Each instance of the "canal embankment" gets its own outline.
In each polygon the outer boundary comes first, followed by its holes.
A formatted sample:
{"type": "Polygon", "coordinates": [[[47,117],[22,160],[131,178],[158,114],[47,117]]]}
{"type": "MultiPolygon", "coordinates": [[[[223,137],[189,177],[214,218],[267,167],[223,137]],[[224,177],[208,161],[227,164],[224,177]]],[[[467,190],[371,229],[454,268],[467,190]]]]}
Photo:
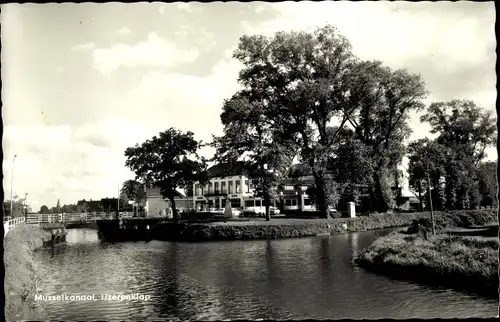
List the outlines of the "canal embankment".
{"type": "MultiPolygon", "coordinates": [[[[410,226],[415,221],[430,221],[430,215],[427,211],[420,213],[388,213],[352,218],[318,219],[273,219],[269,221],[261,220],[215,222],[205,223],[195,222],[163,223],[154,227],[151,232],[151,237],[158,240],[183,241],[199,242],[204,241],[268,239],[296,238],[364,231],[387,228],[410,226]]],[[[496,220],[496,213],[489,211],[458,211],[453,212],[435,212],[436,223],[450,227],[459,227],[479,225],[496,220]]]]}
{"type": "Polygon", "coordinates": [[[421,218],[408,229],[392,233],[378,239],[369,247],[361,252],[355,260],[359,266],[371,271],[396,278],[411,280],[421,283],[472,291],[485,296],[492,297],[498,296],[499,281],[498,272],[498,224],[491,225],[497,215],[495,211],[471,211],[450,213],[436,217],[436,235],[430,235],[430,221],[426,218],[421,218]],[[428,232],[426,236],[415,227],[417,223],[426,228],[428,232]]]}
{"type": "Polygon", "coordinates": [[[38,291],[40,283],[43,277],[39,275],[36,265],[33,259],[33,252],[37,249],[42,248],[44,244],[51,239],[51,233],[30,225],[20,225],[11,230],[4,239],[4,256],[5,278],[4,282],[5,302],[5,316],[7,321],[32,320],[39,320],[43,314],[41,308],[37,307],[35,300],[35,295],[38,291]]]}

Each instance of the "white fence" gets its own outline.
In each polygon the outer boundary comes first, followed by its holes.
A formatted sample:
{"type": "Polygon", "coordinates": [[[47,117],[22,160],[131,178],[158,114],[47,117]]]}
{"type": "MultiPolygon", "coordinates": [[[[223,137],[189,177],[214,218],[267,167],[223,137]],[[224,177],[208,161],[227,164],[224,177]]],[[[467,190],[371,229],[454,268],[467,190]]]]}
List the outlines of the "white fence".
{"type": "MultiPolygon", "coordinates": [[[[59,214],[27,214],[27,224],[32,224],[55,223],[67,223],[90,222],[94,222],[98,220],[105,219],[112,219],[114,216],[114,214],[106,214],[102,213],[98,214],[86,213],[63,213],[59,214]]],[[[123,217],[127,217],[130,215],[128,213],[124,213],[120,215],[123,217]]]]}
{"type": "Polygon", "coordinates": [[[60,214],[27,214],[27,224],[55,223],[80,222],[88,222],[95,221],[102,218],[105,216],[82,213],[64,213],[60,214]]]}
{"type": "Polygon", "coordinates": [[[18,217],[4,222],[4,237],[6,236],[10,229],[11,230],[17,226],[25,223],[25,218],[23,217],[18,217]]]}

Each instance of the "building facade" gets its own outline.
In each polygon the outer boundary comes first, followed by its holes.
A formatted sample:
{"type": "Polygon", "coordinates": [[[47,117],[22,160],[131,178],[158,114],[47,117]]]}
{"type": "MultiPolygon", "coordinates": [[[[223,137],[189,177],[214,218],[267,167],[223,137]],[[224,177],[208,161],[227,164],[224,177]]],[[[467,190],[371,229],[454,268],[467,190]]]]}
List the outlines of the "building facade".
{"type": "Polygon", "coordinates": [[[209,182],[205,185],[200,185],[197,181],[193,185],[193,196],[192,205],[197,211],[211,209],[224,208],[228,199],[231,203],[232,208],[237,208],[241,209],[247,207],[254,207],[258,204],[262,203],[261,199],[253,197],[254,190],[240,162],[234,166],[227,164],[218,164],[208,169],[209,175],[209,182]]]}
{"type": "MultiPolygon", "coordinates": [[[[171,205],[170,201],[162,196],[159,187],[151,186],[146,187],[146,200],[144,208],[145,213],[147,217],[169,216],[171,205]]],[[[177,211],[183,211],[191,208],[189,198],[185,195],[179,192],[180,197],[174,198],[175,204],[177,211]]]]}
{"type": "MultiPolygon", "coordinates": [[[[219,209],[225,207],[228,199],[231,203],[232,208],[237,208],[246,211],[251,211],[261,213],[265,212],[265,206],[262,198],[254,196],[255,191],[240,162],[232,168],[229,164],[221,164],[214,166],[209,169],[209,181],[206,185],[202,186],[198,183],[193,184],[193,208],[199,211],[211,209],[219,209]]],[[[281,180],[277,188],[279,198],[273,201],[272,206],[278,207],[281,210],[314,210],[315,206],[305,191],[315,183],[311,178],[302,178],[302,180],[281,180]]]]}

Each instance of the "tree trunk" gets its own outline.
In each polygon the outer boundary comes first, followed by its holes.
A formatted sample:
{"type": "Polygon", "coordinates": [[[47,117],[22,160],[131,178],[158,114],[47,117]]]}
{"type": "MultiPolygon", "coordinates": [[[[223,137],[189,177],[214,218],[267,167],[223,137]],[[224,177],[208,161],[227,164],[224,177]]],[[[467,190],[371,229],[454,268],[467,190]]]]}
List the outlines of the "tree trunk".
{"type": "Polygon", "coordinates": [[[270,198],[268,193],[266,191],[266,194],[264,196],[265,212],[266,216],[266,221],[270,221],[271,220],[270,207],[270,198]]]}
{"type": "Polygon", "coordinates": [[[315,172],[313,174],[315,179],[316,189],[316,202],[319,208],[320,215],[325,218],[327,219],[331,216],[329,216],[328,207],[326,200],[325,185],[325,180],[323,175],[315,172]]]}
{"type": "Polygon", "coordinates": [[[419,199],[420,209],[421,213],[423,210],[423,206],[422,193],[421,189],[422,191],[422,179],[419,179],[418,184],[418,189],[419,199]]]}
{"type": "Polygon", "coordinates": [[[172,213],[174,221],[177,222],[179,220],[176,207],[175,201],[174,197],[170,197],[172,198],[169,198],[171,202],[172,213]]]}
{"type": "Polygon", "coordinates": [[[378,171],[374,171],[373,177],[374,181],[374,192],[376,200],[375,200],[374,204],[378,212],[383,213],[388,211],[389,207],[385,199],[382,189],[381,179],[379,174],[378,171]]]}

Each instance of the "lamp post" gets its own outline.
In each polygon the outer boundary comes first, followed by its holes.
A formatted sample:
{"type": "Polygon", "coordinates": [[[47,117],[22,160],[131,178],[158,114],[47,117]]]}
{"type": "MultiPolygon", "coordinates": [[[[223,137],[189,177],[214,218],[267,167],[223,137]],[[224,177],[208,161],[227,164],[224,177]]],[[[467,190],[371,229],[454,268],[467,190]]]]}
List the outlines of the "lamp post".
{"type": "Polygon", "coordinates": [[[25,213],[24,218],[25,216],[25,223],[27,219],[27,208],[28,210],[27,205],[27,197],[28,193],[25,193],[25,213]]]}
{"type": "Polygon", "coordinates": [[[14,168],[14,163],[17,156],[18,155],[14,155],[14,157],[12,163],[11,181],[11,188],[10,205],[10,216],[12,219],[13,215],[13,186],[14,168]]]}
{"type": "Polygon", "coordinates": [[[427,173],[428,189],[429,198],[430,208],[431,219],[432,229],[432,234],[435,235],[435,224],[434,217],[432,200],[431,189],[431,185],[429,173],[427,173]]]}

